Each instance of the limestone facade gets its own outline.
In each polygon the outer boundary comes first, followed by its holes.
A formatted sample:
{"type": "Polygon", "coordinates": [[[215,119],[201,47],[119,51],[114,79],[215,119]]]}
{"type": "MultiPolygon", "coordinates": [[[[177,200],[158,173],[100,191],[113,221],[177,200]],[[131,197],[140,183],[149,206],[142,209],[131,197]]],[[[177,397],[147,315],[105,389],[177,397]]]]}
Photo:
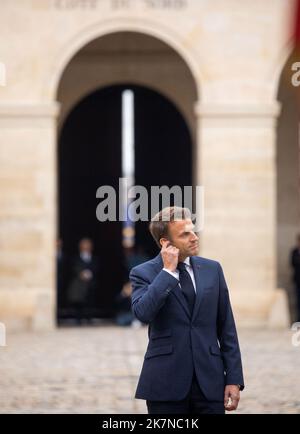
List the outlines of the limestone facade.
{"type": "MultiPolygon", "coordinates": [[[[0,320],[12,328],[49,329],[55,325],[55,243],[57,227],[57,133],[68,112],[86,94],[97,88],[126,81],[151,87],[166,95],[181,110],[192,133],[195,157],[193,171],[194,183],[205,187],[205,226],[201,238],[200,255],[216,259],[222,263],[228,283],[238,324],[257,326],[287,326],[285,288],[278,289],[278,273],[285,276],[279,286],[287,284],[288,266],[286,257],[299,227],[298,210],[287,207],[288,239],[284,230],[286,222],[278,220],[278,202],[277,121],[285,102],[278,97],[281,74],[292,49],[291,40],[295,0],[15,0],[2,0],[0,7],[0,61],[5,66],[6,82],[0,89],[0,320]],[[280,247],[281,261],[277,262],[278,238],[280,247]]],[[[293,185],[292,203],[297,199],[295,163],[291,162],[295,179],[290,177],[289,165],[279,173],[290,178],[290,184],[279,179],[281,195],[290,195],[289,185],[293,185]]],[[[282,130],[288,130],[290,117],[282,130]]]]}

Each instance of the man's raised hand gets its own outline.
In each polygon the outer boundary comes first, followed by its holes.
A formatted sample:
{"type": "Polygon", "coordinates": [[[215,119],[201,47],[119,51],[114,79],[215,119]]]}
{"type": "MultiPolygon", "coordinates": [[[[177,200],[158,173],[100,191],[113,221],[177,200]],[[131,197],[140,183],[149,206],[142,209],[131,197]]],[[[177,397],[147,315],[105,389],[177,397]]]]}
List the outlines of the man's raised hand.
{"type": "Polygon", "coordinates": [[[170,241],[164,241],[163,244],[161,251],[161,255],[163,260],[164,268],[168,269],[170,271],[174,272],[176,269],[178,264],[179,250],[179,249],[174,246],[171,245],[170,241]]]}

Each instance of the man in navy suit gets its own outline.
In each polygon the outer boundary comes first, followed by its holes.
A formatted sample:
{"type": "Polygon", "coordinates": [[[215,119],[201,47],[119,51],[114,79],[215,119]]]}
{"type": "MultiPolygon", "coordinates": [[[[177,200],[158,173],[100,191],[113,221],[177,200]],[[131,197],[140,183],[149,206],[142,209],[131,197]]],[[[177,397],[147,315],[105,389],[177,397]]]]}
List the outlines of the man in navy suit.
{"type": "Polygon", "coordinates": [[[130,278],[132,285],[132,309],[137,319],[149,325],[148,332],[149,341],[135,396],[146,401],[149,414],[175,413],[184,414],[199,414],[206,413],[221,414],[237,409],[241,391],[244,387],[241,357],[236,329],[227,287],[221,266],[218,262],[196,256],[198,251],[198,238],[194,231],[194,227],[189,209],[169,206],[156,215],[150,223],[150,232],[161,249],[160,254],[153,259],[131,269],[130,278]]]}

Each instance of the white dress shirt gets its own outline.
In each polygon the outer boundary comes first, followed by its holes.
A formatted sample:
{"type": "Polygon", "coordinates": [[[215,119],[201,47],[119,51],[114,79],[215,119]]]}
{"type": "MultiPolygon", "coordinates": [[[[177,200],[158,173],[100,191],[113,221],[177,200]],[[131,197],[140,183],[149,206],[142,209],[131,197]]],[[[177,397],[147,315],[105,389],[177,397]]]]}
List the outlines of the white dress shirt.
{"type": "MultiPolygon", "coordinates": [[[[190,257],[187,257],[184,261],[185,266],[190,276],[194,287],[195,292],[196,294],[196,286],[194,274],[193,269],[190,263],[190,257]]],[[[167,272],[177,279],[179,282],[179,271],[176,269],[175,271],[171,271],[165,268],[162,269],[167,272]]],[[[180,287],[180,282],[179,285],[180,287]]]]}
{"type": "Polygon", "coordinates": [[[91,253],[83,251],[84,252],[80,252],[80,258],[86,263],[90,263],[92,259],[92,257],[91,253]]]}

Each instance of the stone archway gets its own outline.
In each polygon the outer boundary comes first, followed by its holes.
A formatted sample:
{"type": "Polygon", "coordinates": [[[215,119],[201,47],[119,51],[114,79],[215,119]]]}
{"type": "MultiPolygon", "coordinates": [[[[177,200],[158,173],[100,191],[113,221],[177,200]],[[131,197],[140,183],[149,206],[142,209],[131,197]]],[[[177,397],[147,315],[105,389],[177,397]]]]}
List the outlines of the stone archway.
{"type": "Polygon", "coordinates": [[[194,107],[198,97],[196,84],[188,65],[176,51],[164,42],[156,38],[140,32],[118,32],[105,35],[92,41],[78,51],[65,68],[58,85],[57,98],[61,106],[61,110],[59,118],[59,129],[67,114],[78,101],[94,90],[108,86],[129,83],[148,87],[162,94],[175,104],[186,120],[190,128],[193,138],[195,138],[197,128],[194,107]]]}
{"type": "Polygon", "coordinates": [[[59,85],[63,74],[67,66],[77,53],[91,42],[97,39],[114,33],[127,32],[134,32],[143,34],[157,39],[164,43],[177,53],[180,58],[184,61],[192,76],[196,87],[197,97],[197,101],[200,97],[201,89],[201,84],[203,80],[198,57],[190,45],[186,44],[184,40],[174,31],[158,22],[139,17],[138,18],[130,17],[103,20],[83,29],[62,47],[58,55],[54,61],[47,77],[47,85],[45,84],[44,100],[48,100],[56,101],[59,85]]]}

